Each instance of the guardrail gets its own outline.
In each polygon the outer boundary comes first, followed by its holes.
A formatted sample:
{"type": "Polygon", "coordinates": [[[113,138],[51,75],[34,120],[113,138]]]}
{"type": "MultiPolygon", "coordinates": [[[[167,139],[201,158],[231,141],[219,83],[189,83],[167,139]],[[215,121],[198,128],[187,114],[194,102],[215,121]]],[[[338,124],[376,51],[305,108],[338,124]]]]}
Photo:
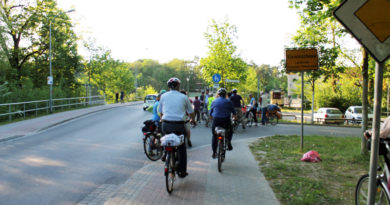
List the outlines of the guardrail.
{"type": "MultiPolygon", "coordinates": [[[[46,113],[49,113],[49,100],[41,100],[37,101],[20,102],[14,103],[0,104],[0,117],[4,116],[8,116],[8,120],[11,121],[14,115],[18,115],[24,118],[26,117],[26,113],[35,113],[35,116],[37,116],[39,111],[46,110],[46,113]]],[[[85,106],[99,104],[105,104],[105,96],[90,96],[88,97],[65,98],[57,99],[52,99],[52,103],[53,112],[57,108],[69,108],[77,106],[85,106]]]]}

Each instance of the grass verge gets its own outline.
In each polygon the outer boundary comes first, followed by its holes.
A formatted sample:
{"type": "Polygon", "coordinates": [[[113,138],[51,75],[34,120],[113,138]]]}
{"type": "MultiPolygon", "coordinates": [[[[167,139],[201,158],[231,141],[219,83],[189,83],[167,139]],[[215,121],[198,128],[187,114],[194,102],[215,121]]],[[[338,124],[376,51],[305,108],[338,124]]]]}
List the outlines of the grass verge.
{"type": "Polygon", "coordinates": [[[304,153],[300,151],[300,136],[285,136],[277,135],[272,137],[262,138],[250,145],[252,152],[259,163],[259,166],[282,205],[283,204],[295,204],[299,205],[308,204],[354,204],[354,196],[355,186],[360,176],[367,173],[369,165],[369,155],[360,155],[360,138],[356,137],[339,137],[317,136],[305,136],[304,141],[304,152],[311,150],[317,151],[320,155],[322,162],[316,163],[301,162],[300,159],[304,153]]]}

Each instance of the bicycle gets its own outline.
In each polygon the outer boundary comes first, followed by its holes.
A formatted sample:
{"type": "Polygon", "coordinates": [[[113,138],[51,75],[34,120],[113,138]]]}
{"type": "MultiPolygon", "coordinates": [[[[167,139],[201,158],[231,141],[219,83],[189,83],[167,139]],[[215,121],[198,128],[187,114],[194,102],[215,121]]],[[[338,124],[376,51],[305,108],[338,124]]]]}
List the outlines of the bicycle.
{"type": "Polygon", "coordinates": [[[217,127],[216,126],[215,131],[217,135],[218,143],[217,149],[218,165],[218,171],[221,172],[222,172],[222,163],[223,163],[225,159],[226,149],[227,144],[225,134],[226,136],[226,129],[225,129],[221,127],[217,127]]]}
{"type": "Polygon", "coordinates": [[[158,130],[158,129],[152,120],[148,120],[144,122],[145,126],[142,128],[143,134],[143,143],[144,153],[146,154],[147,158],[151,160],[152,161],[156,161],[160,159],[162,159],[161,158],[163,154],[163,148],[161,145],[161,140],[160,142],[161,135],[158,130]]]}
{"type": "MultiPolygon", "coordinates": [[[[389,156],[388,157],[390,147],[389,146],[390,138],[380,138],[379,149],[379,155],[383,157],[385,162],[384,167],[383,173],[380,165],[377,170],[379,172],[376,177],[377,183],[376,181],[377,186],[375,198],[375,204],[390,204],[390,193],[388,188],[389,166],[390,165],[389,156]]],[[[369,178],[369,174],[364,174],[366,175],[361,176],[356,186],[355,193],[355,199],[356,205],[366,205],[368,200],[369,178]]],[[[370,148],[371,141],[369,139],[368,148],[370,148]]]]}
{"type": "Polygon", "coordinates": [[[209,117],[207,112],[207,108],[205,107],[201,108],[202,112],[201,113],[201,117],[202,121],[203,121],[205,122],[205,126],[208,127],[209,125],[209,117]]]}
{"type": "Polygon", "coordinates": [[[275,125],[278,124],[278,118],[276,114],[277,113],[271,113],[267,111],[267,124],[275,125]]]}
{"type": "Polygon", "coordinates": [[[253,119],[254,117],[252,112],[250,111],[252,107],[253,106],[250,105],[246,106],[246,110],[245,114],[246,118],[246,124],[249,128],[250,127],[254,124],[254,119],[253,119]]]}
{"type": "Polygon", "coordinates": [[[239,124],[239,121],[236,119],[232,118],[232,128],[233,132],[236,132],[238,128],[239,124]]]}
{"type": "Polygon", "coordinates": [[[165,135],[161,140],[166,152],[166,157],[164,171],[166,185],[166,189],[169,194],[171,194],[173,190],[174,183],[176,178],[177,171],[178,153],[178,147],[182,144],[184,143],[184,135],[169,134],[170,135],[165,135]]]}

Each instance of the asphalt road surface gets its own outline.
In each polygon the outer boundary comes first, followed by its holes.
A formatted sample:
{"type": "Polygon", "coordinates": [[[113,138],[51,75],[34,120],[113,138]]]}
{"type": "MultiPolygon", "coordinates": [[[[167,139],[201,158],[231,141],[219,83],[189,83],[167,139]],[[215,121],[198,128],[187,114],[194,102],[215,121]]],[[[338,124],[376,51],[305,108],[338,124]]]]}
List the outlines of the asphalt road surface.
{"type": "MultiPolygon", "coordinates": [[[[143,121],[151,118],[151,114],[142,110],[142,104],[117,108],[92,114],[57,126],[36,134],[0,143],[0,204],[37,204],[41,205],[48,204],[76,204],[102,184],[121,184],[145,164],[148,160],[143,152],[141,127],[143,121]]],[[[234,136],[232,140],[239,139],[266,136],[277,134],[300,134],[300,126],[294,125],[271,125],[248,128],[244,130],[240,127],[234,136]]],[[[305,126],[305,135],[358,136],[361,131],[357,128],[351,128],[316,126],[305,126]]],[[[211,131],[202,124],[192,129],[192,143],[194,147],[203,146],[210,146],[211,138],[211,131]]]]}

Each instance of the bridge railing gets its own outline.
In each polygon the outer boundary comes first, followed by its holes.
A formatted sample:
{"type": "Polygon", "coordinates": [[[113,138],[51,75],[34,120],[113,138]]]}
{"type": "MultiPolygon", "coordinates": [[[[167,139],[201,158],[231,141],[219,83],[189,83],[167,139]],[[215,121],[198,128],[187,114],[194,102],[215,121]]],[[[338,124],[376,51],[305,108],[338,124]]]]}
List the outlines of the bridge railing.
{"type": "MultiPolygon", "coordinates": [[[[33,115],[37,116],[40,113],[45,112],[48,114],[50,109],[49,104],[50,100],[40,100],[38,101],[34,101],[20,102],[12,103],[0,104],[0,121],[4,121],[7,116],[9,121],[18,117],[22,117],[24,118],[28,115],[33,115]]],[[[84,107],[92,105],[101,104],[105,104],[105,96],[90,96],[88,97],[62,98],[58,99],[52,99],[52,107],[53,111],[60,109],[68,108],[69,109],[77,107],[84,107]]]]}

